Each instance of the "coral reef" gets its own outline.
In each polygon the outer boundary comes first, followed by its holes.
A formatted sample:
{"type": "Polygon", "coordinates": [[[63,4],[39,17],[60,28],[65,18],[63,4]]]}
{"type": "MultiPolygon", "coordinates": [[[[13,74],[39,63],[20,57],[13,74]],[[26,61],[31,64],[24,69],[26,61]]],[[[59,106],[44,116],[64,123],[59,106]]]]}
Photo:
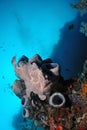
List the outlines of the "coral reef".
{"type": "Polygon", "coordinates": [[[78,0],[77,4],[71,4],[72,7],[75,8],[81,12],[81,16],[82,15],[86,13],[87,13],[87,0],[78,0]]]}
{"type": "Polygon", "coordinates": [[[86,36],[87,36],[87,23],[86,22],[82,22],[81,24],[80,31],[82,33],[86,36]]]}
{"type": "Polygon", "coordinates": [[[16,59],[15,55],[12,59],[12,63],[14,67],[15,72],[16,76],[20,79],[15,80],[12,88],[15,94],[21,99],[21,103],[24,109],[23,112],[23,117],[26,119],[33,119],[35,124],[35,125],[39,126],[41,125],[47,130],[79,130],[83,129],[83,130],[87,129],[87,125],[86,127],[87,121],[87,76],[87,61],[85,61],[83,68],[83,72],[81,73],[79,77],[66,80],[60,75],[60,69],[58,64],[53,62],[50,58],[48,58],[44,60],[39,56],[41,55],[36,54],[35,56],[29,59],[28,57],[24,56],[21,57],[17,63],[16,64],[16,59]]]}
{"type": "MultiPolygon", "coordinates": [[[[77,4],[71,4],[71,7],[77,9],[79,11],[80,11],[81,16],[84,16],[82,15],[87,14],[87,0],[78,0],[77,4]]],[[[87,38],[87,20],[86,22],[82,21],[84,22],[81,22],[80,32],[83,33],[87,38]]],[[[86,15],[86,17],[87,17],[87,16],[86,15]]]]}

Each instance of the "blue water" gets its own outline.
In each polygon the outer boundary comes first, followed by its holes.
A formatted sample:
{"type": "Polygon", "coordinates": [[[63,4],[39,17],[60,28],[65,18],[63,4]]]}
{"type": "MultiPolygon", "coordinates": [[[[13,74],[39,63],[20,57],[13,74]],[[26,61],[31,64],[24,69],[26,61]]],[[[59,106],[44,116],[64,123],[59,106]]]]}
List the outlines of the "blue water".
{"type": "MultiPolygon", "coordinates": [[[[31,57],[37,53],[40,54],[43,59],[48,57],[52,58],[55,62],[58,62],[61,66],[62,71],[61,72],[64,77],[64,78],[68,78],[77,74],[77,72],[81,69],[80,65],[87,56],[86,52],[85,47],[87,47],[87,39],[83,35],[79,33],[79,25],[81,20],[79,15],[77,11],[71,8],[69,4],[69,0],[0,0],[0,101],[1,99],[0,106],[0,130],[20,130],[21,122],[23,123],[20,99],[12,92],[11,88],[13,83],[16,78],[11,62],[12,57],[16,54],[17,58],[21,57],[23,54],[29,57],[31,57]],[[75,28],[72,30],[68,30],[68,26],[73,23],[75,24],[75,28]],[[83,51],[84,55],[81,55],[83,51]],[[66,70],[70,69],[70,72],[66,70]],[[78,65],[76,64],[79,63],[78,65]]],[[[36,128],[33,126],[32,128],[33,121],[30,121],[30,128],[33,130],[41,130],[41,127],[36,128]]]]}

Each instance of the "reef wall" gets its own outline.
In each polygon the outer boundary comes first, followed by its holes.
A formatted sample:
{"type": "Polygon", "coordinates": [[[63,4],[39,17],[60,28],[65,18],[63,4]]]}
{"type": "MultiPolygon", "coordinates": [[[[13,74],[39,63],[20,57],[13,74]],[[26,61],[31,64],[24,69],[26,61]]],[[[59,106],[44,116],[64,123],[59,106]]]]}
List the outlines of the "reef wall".
{"type": "Polygon", "coordinates": [[[49,58],[43,60],[40,56],[40,55],[37,54],[31,58],[24,56],[21,57],[17,63],[15,55],[12,59],[12,62],[16,76],[19,78],[15,80],[12,88],[15,94],[21,99],[21,103],[24,109],[23,112],[23,117],[27,119],[31,119],[35,120],[35,125],[41,125],[47,130],[71,130],[75,130],[79,129],[83,127],[84,129],[85,130],[87,122],[87,120],[85,123],[84,118],[86,121],[87,117],[87,103],[86,101],[87,97],[86,93],[87,89],[87,84],[86,86],[87,81],[86,77],[87,71],[87,64],[86,60],[85,63],[83,67],[83,71],[80,76],[81,77],[75,78],[76,77],[66,80],[60,75],[60,68],[58,64],[59,63],[55,63],[49,58]]]}

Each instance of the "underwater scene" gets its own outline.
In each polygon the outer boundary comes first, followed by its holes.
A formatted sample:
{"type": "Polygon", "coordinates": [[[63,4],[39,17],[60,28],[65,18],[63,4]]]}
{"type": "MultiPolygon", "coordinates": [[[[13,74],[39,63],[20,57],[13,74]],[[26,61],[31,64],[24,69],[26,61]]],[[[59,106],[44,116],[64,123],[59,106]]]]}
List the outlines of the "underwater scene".
{"type": "Polygon", "coordinates": [[[0,130],[87,130],[87,0],[0,0],[0,101],[1,99],[0,108],[0,130]]]}

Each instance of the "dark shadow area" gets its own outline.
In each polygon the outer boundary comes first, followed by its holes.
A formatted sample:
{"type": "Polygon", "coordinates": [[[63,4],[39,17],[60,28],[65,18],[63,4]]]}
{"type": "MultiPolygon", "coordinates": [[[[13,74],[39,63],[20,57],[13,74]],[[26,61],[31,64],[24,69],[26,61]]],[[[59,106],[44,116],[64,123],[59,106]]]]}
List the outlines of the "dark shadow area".
{"type": "Polygon", "coordinates": [[[62,29],[60,31],[60,39],[56,45],[54,46],[53,51],[51,57],[53,60],[54,61],[60,64],[61,73],[64,78],[66,79],[71,77],[76,76],[82,71],[82,67],[85,60],[86,58],[87,60],[87,38],[84,34],[80,33],[80,25],[82,21],[87,22],[87,15],[85,15],[82,17],[79,15],[77,15],[77,16],[73,21],[66,23],[62,29]]]}

